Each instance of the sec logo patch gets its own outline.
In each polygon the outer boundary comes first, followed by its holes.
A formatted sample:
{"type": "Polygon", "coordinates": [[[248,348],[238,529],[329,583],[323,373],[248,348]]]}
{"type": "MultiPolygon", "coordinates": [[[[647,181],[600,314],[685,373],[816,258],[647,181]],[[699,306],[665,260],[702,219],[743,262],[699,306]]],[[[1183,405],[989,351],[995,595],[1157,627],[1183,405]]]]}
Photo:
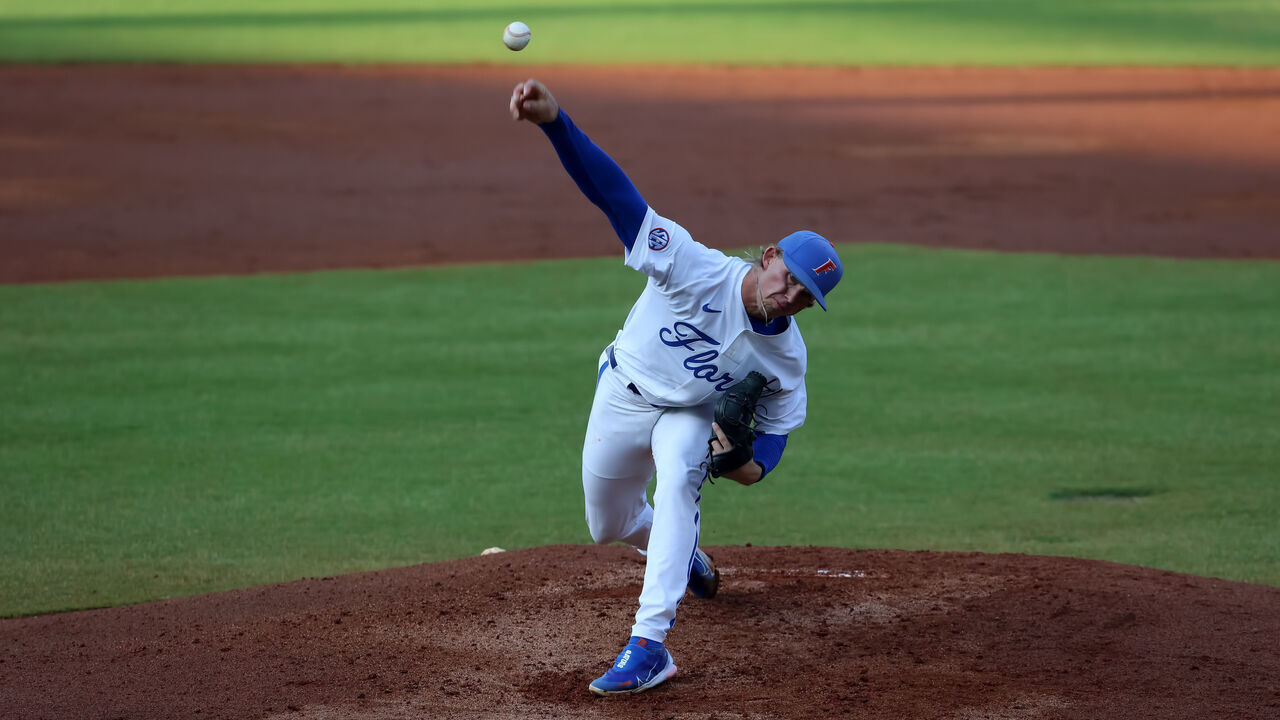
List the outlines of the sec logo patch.
{"type": "Polygon", "coordinates": [[[662,228],[655,228],[648,234],[648,245],[651,250],[657,251],[661,251],[668,245],[670,240],[668,232],[662,228]]]}

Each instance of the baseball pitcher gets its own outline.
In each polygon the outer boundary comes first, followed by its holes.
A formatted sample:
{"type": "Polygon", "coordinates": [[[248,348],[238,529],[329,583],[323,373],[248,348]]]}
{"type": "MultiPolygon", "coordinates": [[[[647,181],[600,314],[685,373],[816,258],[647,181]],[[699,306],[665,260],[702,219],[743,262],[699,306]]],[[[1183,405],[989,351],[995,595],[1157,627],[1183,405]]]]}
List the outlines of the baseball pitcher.
{"type": "Polygon", "coordinates": [[[595,543],[629,543],[647,555],[643,587],[629,641],[607,672],[588,686],[597,695],[635,693],[650,689],[674,675],[677,667],[664,643],[686,591],[701,599],[715,597],[720,577],[712,560],[699,546],[701,489],[709,474],[750,486],[778,466],[789,434],[803,424],[806,413],[806,346],[793,316],[816,303],[826,310],[826,297],[842,277],[842,265],[833,245],[817,233],[801,230],[767,246],[755,262],[734,258],[697,243],[682,226],[654,212],[617,164],[578,129],[543,84],[531,78],[515,86],[510,102],[512,118],[537,124],[550,141],[564,167],[586,197],[604,212],[623,246],[625,265],[648,276],[646,286],[614,339],[601,353],[583,450],[582,469],[587,525],[595,543]],[[652,506],[646,501],[646,488],[657,476],[652,506]]]}

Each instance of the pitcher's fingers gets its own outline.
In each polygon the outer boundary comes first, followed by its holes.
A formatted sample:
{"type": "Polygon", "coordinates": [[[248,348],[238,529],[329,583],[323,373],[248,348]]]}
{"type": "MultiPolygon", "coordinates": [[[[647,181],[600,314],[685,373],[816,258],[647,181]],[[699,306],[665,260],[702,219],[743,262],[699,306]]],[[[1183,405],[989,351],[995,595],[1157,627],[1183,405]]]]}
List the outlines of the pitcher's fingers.
{"type": "Polygon", "coordinates": [[[523,101],[528,97],[532,81],[531,79],[519,83],[514,87],[509,106],[514,119],[520,119],[523,113],[523,101]]]}
{"type": "Polygon", "coordinates": [[[717,422],[713,422],[712,425],[713,432],[715,433],[717,440],[723,448],[729,448],[730,444],[727,437],[717,422]]]}

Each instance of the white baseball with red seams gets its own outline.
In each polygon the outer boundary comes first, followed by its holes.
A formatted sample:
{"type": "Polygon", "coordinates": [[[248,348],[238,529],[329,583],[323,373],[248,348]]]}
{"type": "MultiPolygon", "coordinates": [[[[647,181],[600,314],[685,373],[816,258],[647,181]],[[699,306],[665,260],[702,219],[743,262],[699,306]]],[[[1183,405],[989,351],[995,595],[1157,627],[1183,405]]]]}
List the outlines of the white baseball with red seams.
{"type": "Polygon", "coordinates": [[[515,51],[521,50],[527,46],[531,40],[531,30],[525,23],[518,21],[514,21],[506,26],[503,33],[503,42],[510,50],[515,51]]]}

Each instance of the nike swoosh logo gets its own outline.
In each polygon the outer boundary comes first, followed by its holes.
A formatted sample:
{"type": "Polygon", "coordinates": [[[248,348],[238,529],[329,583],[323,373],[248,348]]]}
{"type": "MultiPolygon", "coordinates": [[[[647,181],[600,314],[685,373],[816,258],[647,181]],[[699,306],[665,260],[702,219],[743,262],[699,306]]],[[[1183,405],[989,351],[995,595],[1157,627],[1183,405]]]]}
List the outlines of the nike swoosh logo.
{"type": "Polygon", "coordinates": [[[709,313],[719,313],[723,310],[718,310],[712,309],[708,302],[702,306],[702,310],[709,313]]]}

